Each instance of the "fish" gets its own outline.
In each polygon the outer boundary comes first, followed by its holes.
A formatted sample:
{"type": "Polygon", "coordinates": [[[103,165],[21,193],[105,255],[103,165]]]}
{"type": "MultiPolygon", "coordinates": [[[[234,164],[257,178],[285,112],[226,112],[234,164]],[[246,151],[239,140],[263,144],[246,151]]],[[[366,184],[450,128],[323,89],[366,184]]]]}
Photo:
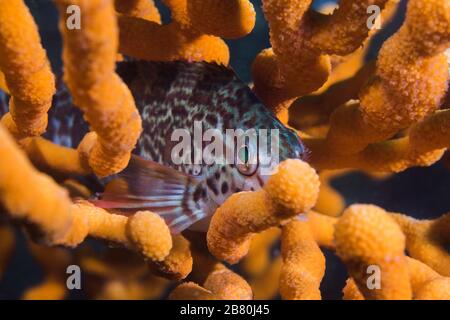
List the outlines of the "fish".
{"type": "MultiPolygon", "coordinates": [[[[230,67],[213,63],[180,61],[158,62],[135,60],[117,62],[116,71],[131,91],[142,119],[143,129],[128,165],[122,172],[102,180],[105,189],[90,201],[100,207],[124,214],[131,214],[142,209],[158,213],[167,223],[172,233],[179,233],[186,229],[205,231],[214,212],[226,199],[236,192],[258,190],[262,188],[270,175],[270,171],[280,162],[287,159],[307,159],[308,151],[295,131],[283,125],[271,111],[261,102],[248,85],[241,80],[230,67]],[[184,161],[174,160],[174,148],[179,145],[179,140],[174,141],[174,133],[181,132],[194,138],[200,126],[201,132],[226,132],[230,129],[253,133],[241,140],[241,146],[231,146],[225,134],[205,141],[203,134],[200,144],[192,141],[185,142],[188,152],[181,157],[184,161]],[[198,162],[198,151],[203,151],[214,142],[227,152],[234,151],[236,157],[224,161],[223,154],[220,161],[198,162]],[[263,143],[267,151],[277,144],[277,157],[264,159],[259,157],[263,143]],[[260,140],[263,132],[277,132],[277,139],[260,140]]],[[[58,144],[75,148],[90,128],[80,112],[74,105],[69,91],[60,80],[49,114],[49,125],[44,137],[58,144]]]]}

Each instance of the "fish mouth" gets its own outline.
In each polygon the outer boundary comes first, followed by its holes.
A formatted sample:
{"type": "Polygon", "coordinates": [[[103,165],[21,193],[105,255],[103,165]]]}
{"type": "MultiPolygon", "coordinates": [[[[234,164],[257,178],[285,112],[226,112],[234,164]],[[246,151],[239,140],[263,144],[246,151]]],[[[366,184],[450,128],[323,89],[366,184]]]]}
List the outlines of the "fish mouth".
{"type": "Polygon", "coordinates": [[[256,180],[257,179],[260,186],[263,187],[264,187],[264,186],[268,180],[270,176],[271,175],[260,175],[259,172],[256,176],[256,180]]]}
{"type": "Polygon", "coordinates": [[[276,173],[278,165],[273,165],[269,167],[260,166],[254,176],[254,179],[256,179],[258,183],[259,186],[263,187],[268,180],[270,176],[271,176],[276,173]]]}
{"type": "Polygon", "coordinates": [[[243,182],[242,189],[240,190],[247,191],[256,191],[262,189],[270,176],[271,175],[262,175],[258,173],[256,173],[252,176],[246,178],[243,182]]]}

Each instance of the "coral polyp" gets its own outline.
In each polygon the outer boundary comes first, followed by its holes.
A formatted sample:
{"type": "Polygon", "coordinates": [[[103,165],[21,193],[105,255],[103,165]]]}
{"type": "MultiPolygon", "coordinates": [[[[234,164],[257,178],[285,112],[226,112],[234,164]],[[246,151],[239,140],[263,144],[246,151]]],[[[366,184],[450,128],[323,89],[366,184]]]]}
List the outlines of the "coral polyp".
{"type": "Polygon", "coordinates": [[[82,297],[88,299],[244,300],[278,298],[293,300],[343,299],[348,300],[411,300],[450,299],[450,202],[445,197],[450,186],[449,162],[450,134],[450,0],[342,0],[326,9],[321,1],[301,0],[56,0],[46,3],[27,3],[23,0],[0,0],[0,298],[64,299],[73,297],[66,280],[69,266],[79,267],[85,278],[82,297]],[[248,130],[229,162],[211,164],[204,154],[198,163],[196,148],[210,149],[217,143],[229,151],[228,141],[212,134],[210,130],[248,130]],[[11,266],[13,256],[33,256],[38,265],[30,267],[30,275],[44,271],[44,277],[13,291],[2,281],[16,277],[11,266]],[[195,122],[204,126],[210,139],[188,144],[189,153],[178,162],[180,148],[174,137],[192,133],[195,122]],[[252,143],[267,131],[277,133],[275,141],[252,143]],[[45,13],[47,23],[38,19],[41,8],[55,7],[45,13]],[[272,148],[268,162],[262,151],[265,143],[272,148]]]}

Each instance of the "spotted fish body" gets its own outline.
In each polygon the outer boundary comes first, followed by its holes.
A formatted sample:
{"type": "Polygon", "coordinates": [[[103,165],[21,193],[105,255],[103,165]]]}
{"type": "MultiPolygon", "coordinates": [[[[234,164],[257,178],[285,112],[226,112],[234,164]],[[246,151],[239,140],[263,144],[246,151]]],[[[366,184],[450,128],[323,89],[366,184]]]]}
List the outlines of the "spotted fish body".
{"type": "MultiPolygon", "coordinates": [[[[110,178],[104,192],[95,203],[99,206],[127,211],[150,210],[159,214],[167,221],[173,232],[178,232],[211,215],[219,205],[235,192],[249,190],[257,190],[262,187],[267,177],[262,175],[258,167],[250,174],[244,174],[236,164],[214,164],[208,165],[174,164],[171,157],[171,151],[174,145],[170,138],[175,129],[186,129],[194,137],[194,123],[200,121],[203,127],[203,132],[213,128],[225,133],[225,129],[256,129],[278,129],[280,145],[279,152],[279,161],[290,158],[302,158],[306,154],[302,144],[295,132],[287,128],[260,102],[247,85],[240,80],[231,69],[214,64],[204,63],[126,61],[117,64],[117,72],[131,90],[143,121],[143,131],[140,137],[129,165],[122,173],[110,178]]],[[[50,114],[49,127],[45,136],[57,143],[75,148],[88,129],[79,111],[73,107],[67,90],[60,89],[55,97],[50,114]]]]}

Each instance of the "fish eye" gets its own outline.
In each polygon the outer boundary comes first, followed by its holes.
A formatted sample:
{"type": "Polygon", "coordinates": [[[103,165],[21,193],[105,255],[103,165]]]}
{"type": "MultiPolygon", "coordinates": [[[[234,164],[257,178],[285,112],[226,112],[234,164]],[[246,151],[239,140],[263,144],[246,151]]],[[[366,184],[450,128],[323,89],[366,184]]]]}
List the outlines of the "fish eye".
{"type": "Polygon", "coordinates": [[[237,153],[236,166],[238,170],[241,174],[249,176],[254,174],[256,171],[258,167],[257,159],[255,150],[249,145],[245,145],[240,148],[239,149],[237,153]]]}

